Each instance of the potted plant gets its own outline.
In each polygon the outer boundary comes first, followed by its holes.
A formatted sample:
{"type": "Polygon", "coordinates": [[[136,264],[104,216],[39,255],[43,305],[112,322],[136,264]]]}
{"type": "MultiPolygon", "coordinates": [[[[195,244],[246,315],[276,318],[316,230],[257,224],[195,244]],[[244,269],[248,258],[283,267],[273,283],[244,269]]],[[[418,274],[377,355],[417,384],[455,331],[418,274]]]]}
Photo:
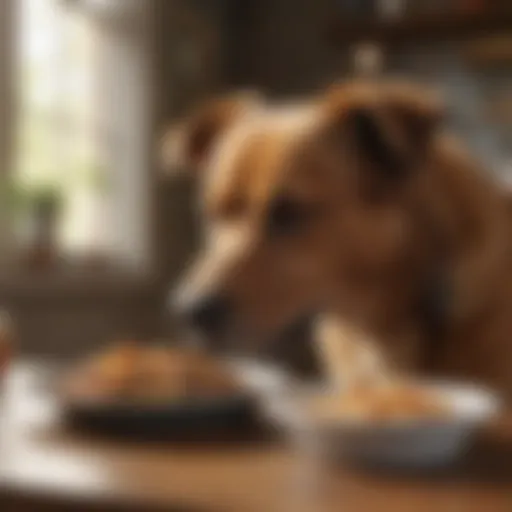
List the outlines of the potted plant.
{"type": "Polygon", "coordinates": [[[17,225],[17,230],[24,240],[23,262],[32,269],[48,268],[56,262],[58,255],[57,231],[64,203],[64,196],[62,190],[56,185],[44,185],[36,187],[24,187],[14,183],[11,188],[10,201],[12,221],[17,225]]]}

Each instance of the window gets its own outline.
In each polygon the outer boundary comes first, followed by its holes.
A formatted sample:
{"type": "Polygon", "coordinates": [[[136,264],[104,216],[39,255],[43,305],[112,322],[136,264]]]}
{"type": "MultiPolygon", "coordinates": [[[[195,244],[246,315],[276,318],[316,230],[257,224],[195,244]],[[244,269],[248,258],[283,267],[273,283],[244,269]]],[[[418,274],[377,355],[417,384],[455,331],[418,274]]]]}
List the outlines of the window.
{"type": "Polygon", "coordinates": [[[16,52],[17,103],[13,115],[15,119],[14,153],[10,179],[16,190],[30,199],[42,191],[50,191],[59,198],[62,212],[59,216],[57,241],[60,251],[72,261],[79,260],[84,256],[101,254],[117,261],[140,267],[148,264],[149,181],[150,143],[147,37],[141,13],[149,2],[117,0],[1,0],[16,9],[16,52]],[[133,23],[125,23],[129,14],[133,23]]]}
{"type": "Polygon", "coordinates": [[[96,96],[98,89],[96,67],[99,48],[97,33],[90,19],[69,11],[62,2],[51,0],[21,0],[19,16],[19,82],[18,141],[15,162],[15,179],[21,190],[31,191],[51,188],[63,196],[63,212],[59,228],[59,242],[65,252],[74,253],[101,247],[105,234],[101,220],[102,201],[101,186],[107,171],[99,150],[98,100],[96,96]]]}

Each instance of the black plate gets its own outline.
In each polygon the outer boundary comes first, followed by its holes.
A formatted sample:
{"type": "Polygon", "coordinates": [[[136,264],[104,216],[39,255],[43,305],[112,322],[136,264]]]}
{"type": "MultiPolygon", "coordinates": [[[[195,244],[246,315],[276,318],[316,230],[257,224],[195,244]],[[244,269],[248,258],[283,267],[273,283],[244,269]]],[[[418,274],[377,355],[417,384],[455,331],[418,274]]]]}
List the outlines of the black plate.
{"type": "Polygon", "coordinates": [[[106,403],[66,403],[63,408],[66,422],[81,429],[112,435],[139,439],[176,440],[189,439],[210,441],[222,438],[231,438],[252,431],[257,423],[257,406],[255,398],[246,395],[233,395],[235,396],[203,399],[193,399],[162,404],[106,403]]]}

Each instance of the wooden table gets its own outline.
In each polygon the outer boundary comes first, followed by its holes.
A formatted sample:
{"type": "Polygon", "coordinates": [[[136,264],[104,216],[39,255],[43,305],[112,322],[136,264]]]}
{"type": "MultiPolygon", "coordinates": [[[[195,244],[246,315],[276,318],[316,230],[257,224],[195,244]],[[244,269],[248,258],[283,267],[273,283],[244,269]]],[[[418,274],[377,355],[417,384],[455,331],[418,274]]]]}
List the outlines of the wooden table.
{"type": "Polygon", "coordinates": [[[59,421],[58,408],[41,385],[41,370],[34,366],[19,365],[13,373],[0,409],[0,511],[5,512],[36,512],[135,510],[150,512],[162,510],[188,510],[298,512],[334,511],[353,512],[392,511],[435,512],[512,512],[512,420],[490,431],[460,469],[430,475],[379,475],[338,468],[328,468],[281,445],[274,444],[188,447],[167,445],[135,445],[113,440],[103,441],[70,432],[59,421]]]}

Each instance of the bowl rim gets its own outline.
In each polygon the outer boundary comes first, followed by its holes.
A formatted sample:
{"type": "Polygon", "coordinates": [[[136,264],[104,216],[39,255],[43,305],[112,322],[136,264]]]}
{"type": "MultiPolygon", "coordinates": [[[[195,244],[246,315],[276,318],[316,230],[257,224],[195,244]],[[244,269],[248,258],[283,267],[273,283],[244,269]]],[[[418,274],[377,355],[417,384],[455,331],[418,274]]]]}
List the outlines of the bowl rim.
{"type": "Polygon", "coordinates": [[[287,402],[275,410],[274,414],[289,427],[297,427],[305,429],[320,429],[325,432],[342,430],[347,432],[368,433],[405,433],[413,430],[457,428],[476,428],[491,421],[499,416],[503,409],[504,403],[499,395],[487,387],[474,383],[444,379],[435,380],[429,379],[413,379],[410,383],[435,391],[440,391],[445,394],[452,404],[461,399],[467,401],[465,409],[459,402],[459,410],[452,415],[441,418],[396,418],[378,422],[362,419],[336,418],[316,418],[304,410],[304,401],[315,396],[324,395],[330,390],[324,385],[309,385],[294,389],[289,394],[287,402]],[[469,400],[473,401],[473,411],[469,405],[469,400]]]}

